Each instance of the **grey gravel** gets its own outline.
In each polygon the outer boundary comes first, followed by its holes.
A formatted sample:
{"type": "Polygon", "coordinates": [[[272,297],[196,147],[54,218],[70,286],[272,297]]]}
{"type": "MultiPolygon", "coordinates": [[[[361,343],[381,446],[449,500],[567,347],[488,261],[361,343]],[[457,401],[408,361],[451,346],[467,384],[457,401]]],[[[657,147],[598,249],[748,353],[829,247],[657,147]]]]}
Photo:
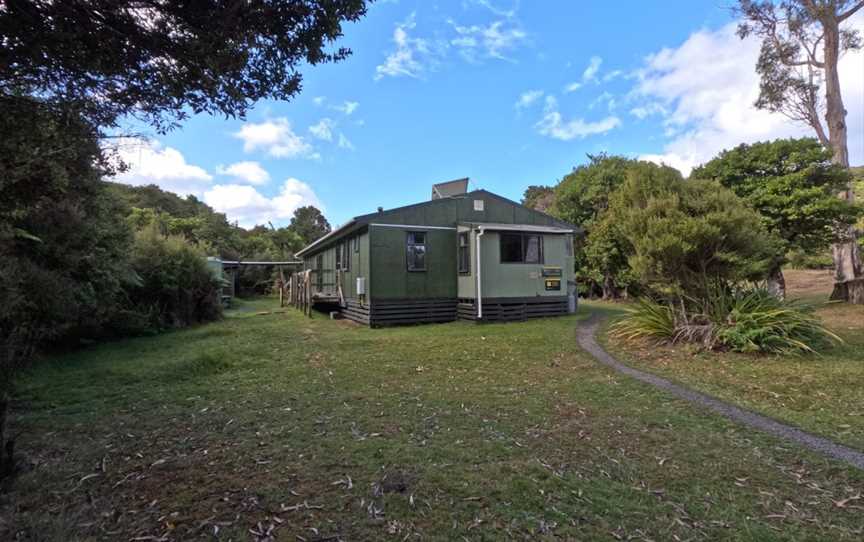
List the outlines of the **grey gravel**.
{"type": "Polygon", "coordinates": [[[730,404],[713,397],[681,386],[659,376],[635,369],[624,364],[614,358],[597,343],[595,336],[601,320],[595,315],[578,326],[576,331],[578,344],[599,362],[621,373],[653,386],[670,394],[712,411],[738,423],[763,431],[784,440],[792,442],[830,458],[846,462],[860,469],[864,469],[864,453],[770,418],[730,404]]]}

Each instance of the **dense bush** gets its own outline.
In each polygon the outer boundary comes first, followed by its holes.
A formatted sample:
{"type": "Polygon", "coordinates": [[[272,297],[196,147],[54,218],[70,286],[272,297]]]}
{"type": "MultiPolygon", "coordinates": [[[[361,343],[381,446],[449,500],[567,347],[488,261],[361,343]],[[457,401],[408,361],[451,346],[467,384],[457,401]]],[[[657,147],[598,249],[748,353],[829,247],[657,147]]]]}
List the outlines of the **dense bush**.
{"type": "Polygon", "coordinates": [[[736,289],[716,287],[702,299],[681,300],[680,304],[642,298],[628,310],[628,314],[613,325],[612,335],[626,340],[647,339],[662,343],[693,343],[707,349],[726,349],[738,352],[752,352],[782,354],[813,353],[841,339],[822,325],[810,308],[797,302],[781,300],[764,288],[736,289]]]}
{"type": "MultiPolygon", "coordinates": [[[[601,154],[588,156],[589,163],[575,168],[558,183],[550,200],[552,204],[548,211],[562,219],[578,225],[584,229],[586,236],[575,243],[574,255],[576,278],[582,295],[588,296],[601,295],[605,299],[623,297],[635,284],[621,248],[621,237],[614,225],[603,221],[611,195],[625,180],[629,171],[638,162],[624,157],[601,154]]],[[[526,200],[532,195],[526,191],[526,200]]]]}
{"type": "Polygon", "coordinates": [[[155,228],[148,228],[137,233],[132,253],[132,265],[140,280],[129,292],[130,311],[140,314],[147,328],[154,330],[186,326],[219,318],[221,314],[220,292],[221,282],[207,266],[205,256],[198,248],[180,236],[163,236],[155,228]]]}
{"type": "Polygon", "coordinates": [[[610,197],[609,208],[602,220],[611,223],[619,233],[618,242],[628,264],[628,269],[639,283],[669,296],[704,298],[713,284],[733,284],[764,279],[782,257],[781,242],[766,230],[758,213],[732,192],[713,181],[684,180],[676,170],[647,163],[637,163],[631,167],[626,180],[610,197]]]}

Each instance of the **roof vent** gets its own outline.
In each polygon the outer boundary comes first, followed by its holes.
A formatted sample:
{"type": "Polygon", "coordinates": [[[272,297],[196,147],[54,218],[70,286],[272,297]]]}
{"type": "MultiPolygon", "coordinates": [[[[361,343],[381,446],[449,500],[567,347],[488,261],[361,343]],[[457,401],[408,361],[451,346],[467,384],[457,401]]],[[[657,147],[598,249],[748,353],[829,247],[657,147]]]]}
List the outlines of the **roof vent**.
{"type": "Polygon", "coordinates": [[[466,194],[469,180],[468,178],[461,179],[435,184],[433,186],[431,199],[433,200],[466,194]]]}

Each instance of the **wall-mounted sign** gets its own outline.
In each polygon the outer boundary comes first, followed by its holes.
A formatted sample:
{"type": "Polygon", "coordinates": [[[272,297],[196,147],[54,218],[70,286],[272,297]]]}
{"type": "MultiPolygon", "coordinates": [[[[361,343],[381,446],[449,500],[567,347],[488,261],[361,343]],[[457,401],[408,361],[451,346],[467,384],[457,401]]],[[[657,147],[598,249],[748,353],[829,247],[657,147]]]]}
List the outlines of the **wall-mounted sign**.
{"type": "Polygon", "coordinates": [[[557,291],[561,289],[561,279],[545,279],[545,291],[557,291]]]}

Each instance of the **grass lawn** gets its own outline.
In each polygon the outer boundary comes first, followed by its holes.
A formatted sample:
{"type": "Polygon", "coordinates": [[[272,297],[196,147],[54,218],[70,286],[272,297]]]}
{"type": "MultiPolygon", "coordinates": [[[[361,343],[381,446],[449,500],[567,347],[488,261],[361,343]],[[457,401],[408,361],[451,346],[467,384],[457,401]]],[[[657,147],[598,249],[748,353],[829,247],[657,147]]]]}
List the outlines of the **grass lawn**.
{"type": "Polygon", "coordinates": [[[735,403],[762,412],[864,451],[864,307],[841,304],[825,304],[833,285],[830,271],[791,271],[786,272],[789,297],[820,305],[817,313],[829,327],[844,339],[845,343],[818,356],[787,357],[750,355],[730,353],[700,353],[686,346],[662,347],[617,342],[606,346],[623,361],[735,403]]]}
{"type": "Polygon", "coordinates": [[[293,311],[257,314],[274,303],[264,300],[246,304],[223,321],[190,330],[102,345],[40,362],[21,379],[13,428],[21,433],[18,446],[34,465],[0,495],[0,539],[57,540],[381,540],[605,539],[614,540],[862,540],[864,473],[711,416],[597,365],[575,345],[573,329],[583,315],[515,324],[478,325],[459,323],[373,330],[320,317],[310,320],[293,311]]]}

